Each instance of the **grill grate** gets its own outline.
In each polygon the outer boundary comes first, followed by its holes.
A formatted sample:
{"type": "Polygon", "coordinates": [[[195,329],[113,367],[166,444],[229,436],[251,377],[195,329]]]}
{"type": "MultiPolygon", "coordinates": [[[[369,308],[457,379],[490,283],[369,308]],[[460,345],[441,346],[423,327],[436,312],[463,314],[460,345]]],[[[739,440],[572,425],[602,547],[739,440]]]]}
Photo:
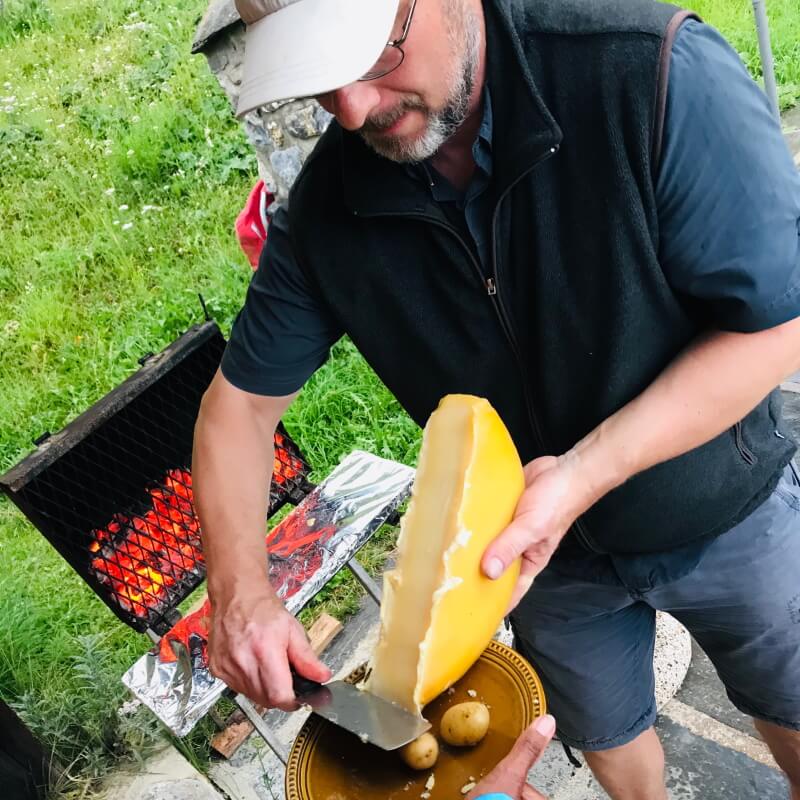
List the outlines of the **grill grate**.
{"type": "MultiPolygon", "coordinates": [[[[190,467],[194,425],[203,395],[219,365],[226,341],[214,322],[208,322],[191,330],[161,353],[146,360],[142,368],[60,432],[42,442],[37,450],[0,478],[0,486],[119,618],[135,629],[163,633],[175,620],[174,609],[205,577],[199,527],[193,504],[190,467]]],[[[270,516],[287,502],[298,503],[309,490],[309,467],[298,448],[281,425],[275,436],[275,472],[269,499],[270,516]]]]}

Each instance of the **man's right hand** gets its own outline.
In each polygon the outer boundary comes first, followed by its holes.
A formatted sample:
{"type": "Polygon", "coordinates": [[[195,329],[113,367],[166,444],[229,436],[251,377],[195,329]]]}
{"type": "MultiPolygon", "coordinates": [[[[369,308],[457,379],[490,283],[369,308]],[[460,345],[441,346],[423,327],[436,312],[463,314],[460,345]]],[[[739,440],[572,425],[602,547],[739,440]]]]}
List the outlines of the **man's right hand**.
{"type": "Polygon", "coordinates": [[[267,558],[264,539],[268,492],[274,464],[273,437],[280,418],[296,395],[269,397],[247,393],[232,386],[219,371],[204,396],[197,422],[192,467],[195,504],[201,524],[212,613],[209,647],[210,670],[230,687],[262,706],[295,710],[290,664],[304,678],[324,683],[331,673],[315,656],[302,627],[276,597],[268,581],[267,558]]]}
{"type": "Polygon", "coordinates": [[[256,703],[268,708],[275,707],[287,711],[297,710],[289,664],[303,677],[319,682],[327,682],[332,673],[316,656],[301,625],[285,608],[278,598],[270,592],[246,591],[225,599],[215,597],[212,602],[212,617],[209,644],[209,660],[211,672],[226,683],[230,688],[243,694],[256,703]]]}

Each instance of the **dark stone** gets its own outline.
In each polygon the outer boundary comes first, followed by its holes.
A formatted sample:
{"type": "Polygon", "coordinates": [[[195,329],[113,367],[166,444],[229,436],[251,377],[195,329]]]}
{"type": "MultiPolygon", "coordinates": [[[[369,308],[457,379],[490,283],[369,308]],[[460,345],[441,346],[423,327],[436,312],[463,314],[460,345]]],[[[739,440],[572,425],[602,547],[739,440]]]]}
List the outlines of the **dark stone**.
{"type": "Polygon", "coordinates": [[[661,717],[656,726],[666,754],[667,770],[667,785],[673,798],[680,800],[784,800],[788,795],[787,783],[782,773],[761,764],[738,752],[696,735],[665,717],[661,717]]]}
{"type": "Polygon", "coordinates": [[[788,391],[782,392],[784,406],[783,408],[784,418],[794,441],[800,443],[800,393],[788,391]]]}
{"type": "Polygon", "coordinates": [[[291,186],[302,168],[302,158],[300,148],[295,146],[280,150],[276,150],[270,156],[270,164],[278,180],[288,188],[291,186]]]}
{"type": "Polygon", "coordinates": [[[286,128],[295,137],[306,140],[319,136],[323,129],[318,126],[315,110],[313,105],[308,105],[296,111],[286,115],[285,122],[286,128]]]}
{"type": "Polygon", "coordinates": [[[207,9],[196,31],[192,46],[192,53],[200,52],[214,39],[233,24],[240,23],[240,17],[235,7],[234,0],[212,0],[207,9]]]}

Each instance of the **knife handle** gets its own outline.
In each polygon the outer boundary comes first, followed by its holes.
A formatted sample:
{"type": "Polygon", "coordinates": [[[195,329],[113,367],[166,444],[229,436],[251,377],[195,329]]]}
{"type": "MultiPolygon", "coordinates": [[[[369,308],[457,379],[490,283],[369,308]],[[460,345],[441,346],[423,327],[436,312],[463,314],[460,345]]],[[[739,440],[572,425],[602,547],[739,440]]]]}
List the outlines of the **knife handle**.
{"type": "Polygon", "coordinates": [[[293,668],[290,668],[295,695],[299,697],[299,696],[308,694],[321,688],[322,684],[316,682],[299,675],[293,668]]]}

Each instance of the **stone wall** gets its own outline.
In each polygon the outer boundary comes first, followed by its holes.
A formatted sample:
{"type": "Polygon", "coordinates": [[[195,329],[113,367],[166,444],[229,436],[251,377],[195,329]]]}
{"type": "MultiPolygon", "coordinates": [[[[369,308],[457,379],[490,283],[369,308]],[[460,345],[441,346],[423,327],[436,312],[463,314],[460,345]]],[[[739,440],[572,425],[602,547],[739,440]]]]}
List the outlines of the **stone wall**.
{"type": "MultiPolygon", "coordinates": [[[[272,103],[246,115],[243,120],[244,129],[256,152],[259,164],[259,172],[278,203],[285,202],[289,190],[305,159],[332,117],[313,100],[305,99],[272,103]]],[[[206,57],[210,68],[235,108],[237,104],[240,90],[244,57],[244,26],[239,19],[231,0],[218,0],[211,4],[198,28],[192,52],[202,52],[206,57]]]]}

